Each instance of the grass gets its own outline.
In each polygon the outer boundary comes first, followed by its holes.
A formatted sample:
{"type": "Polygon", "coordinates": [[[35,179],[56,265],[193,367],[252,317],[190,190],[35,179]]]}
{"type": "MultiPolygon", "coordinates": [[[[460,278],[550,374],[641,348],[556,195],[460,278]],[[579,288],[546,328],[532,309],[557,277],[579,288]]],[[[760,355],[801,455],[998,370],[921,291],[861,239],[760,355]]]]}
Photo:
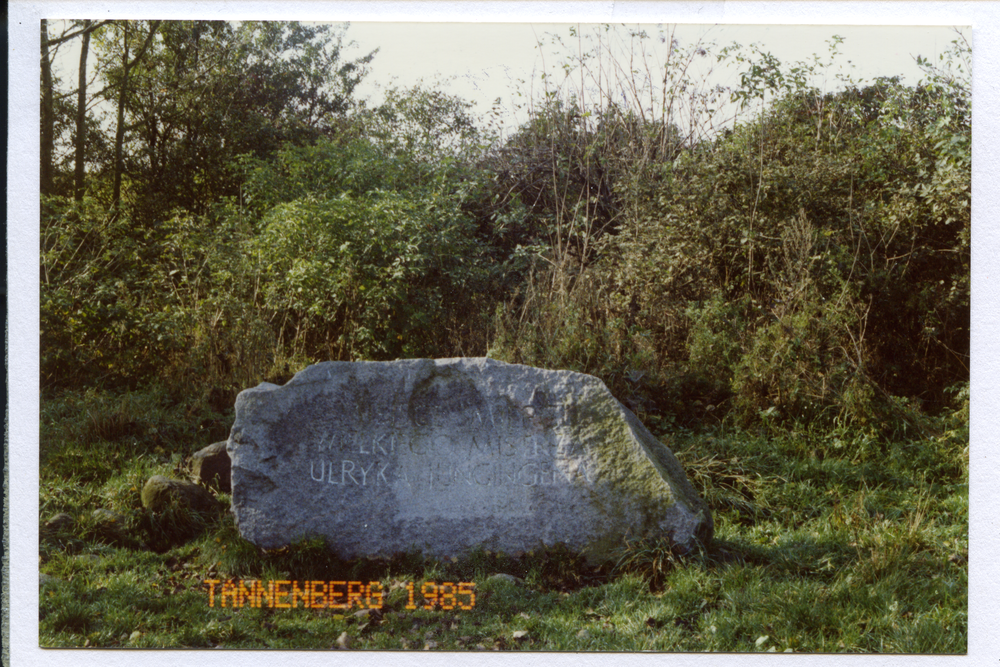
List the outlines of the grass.
{"type": "Polygon", "coordinates": [[[716,540],[709,549],[682,557],[657,540],[629,542],[618,561],[595,569],[567,549],[551,548],[514,556],[479,551],[455,562],[436,562],[408,553],[390,560],[341,562],[314,539],[265,553],[240,538],[228,512],[192,517],[181,507],[154,514],[142,508],[138,492],[149,475],[178,475],[185,457],[220,437],[220,426],[232,416],[192,410],[162,391],[126,394],[75,394],[43,400],[40,484],[40,572],[39,643],[51,647],[315,648],[477,650],[965,653],[967,647],[968,551],[968,433],[965,419],[944,420],[924,437],[892,444],[860,432],[814,433],[799,431],[752,433],[722,429],[664,435],[715,514],[716,540]],[[210,607],[205,579],[379,581],[385,594],[379,614],[352,610],[210,607]],[[426,582],[475,582],[476,601],[472,609],[423,609],[418,590],[426,582]],[[62,512],[72,520],[50,530],[45,522],[62,512]],[[408,609],[407,582],[416,590],[416,609],[408,609]],[[115,513],[115,521],[92,514],[99,507],[115,513]]]}

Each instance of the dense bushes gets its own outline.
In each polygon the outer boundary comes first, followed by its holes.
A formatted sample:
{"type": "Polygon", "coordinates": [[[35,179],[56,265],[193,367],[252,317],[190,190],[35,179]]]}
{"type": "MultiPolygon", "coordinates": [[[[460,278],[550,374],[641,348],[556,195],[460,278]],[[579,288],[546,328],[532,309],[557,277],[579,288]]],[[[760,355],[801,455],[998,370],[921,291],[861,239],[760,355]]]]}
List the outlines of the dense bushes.
{"type": "MultiPolygon", "coordinates": [[[[643,327],[658,335],[658,355],[679,358],[676,338],[669,335],[680,318],[688,325],[688,360],[693,369],[731,384],[739,417],[753,422],[760,414],[807,421],[865,423],[897,404],[889,395],[910,397],[935,410],[946,403],[943,389],[967,377],[969,329],[967,163],[961,149],[969,127],[940,132],[952,122],[944,115],[928,126],[911,109],[932,115],[946,112],[939,93],[931,87],[909,90],[893,82],[880,82],[870,88],[823,96],[809,90],[781,99],[765,116],[736,128],[710,146],[701,146],[664,167],[665,177],[655,196],[642,203],[641,215],[628,221],[632,229],[613,238],[621,289],[630,293],[643,327]],[[935,206],[924,193],[950,191],[949,204],[935,206]],[[700,305],[686,318],[679,317],[691,302],[700,305]],[[859,113],[860,100],[876,107],[859,113]]],[[[890,432],[902,424],[890,419],[880,425],[890,432]]]]}
{"type": "MultiPolygon", "coordinates": [[[[617,85],[635,92],[646,82],[603,82],[600,96],[564,87],[549,88],[525,125],[503,140],[476,126],[467,103],[429,89],[393,90],[382,108],[367,110],[344,101],[305,139],[227,159],[227,186],[191,208],[161,192],[144,204],[144,185],[129,193],[133,205],[117,214],[91,198],[72,204],[57,196],[44,199],[42,222],[42,375],[45,388],[166,382],[221,400],[265,378],[279,379],[312,360],[491,354],[510,361],[580,370],[601,376],[618,396],[647,418],[689,426],[730,419],[745,425],[791,422],[868,429],[886,436],[911,428],[922,410],[939,411],[968,378],[969,322],[970,119],[962,44],[950,53],[952,68],[921,62],[928,76],[915,88],[889,78],[824,94],[808,84],[823,64],[783,66],[765,53],[724,49],[719,56],[743,67],[742,86],[730,93],[742,110],[724,132],[713,121],[724,101],[719,90],[696,92],[690,66],[706,53],[700,45],[685,52],[673,43],[668,75],[676,86],[635,107],[611,94],[617,85]]],[[[578,53],[567,60],[574,67],[589,67],[578,53]]],[[[169,60],[168,48],[143,76],[169,60]]]]}

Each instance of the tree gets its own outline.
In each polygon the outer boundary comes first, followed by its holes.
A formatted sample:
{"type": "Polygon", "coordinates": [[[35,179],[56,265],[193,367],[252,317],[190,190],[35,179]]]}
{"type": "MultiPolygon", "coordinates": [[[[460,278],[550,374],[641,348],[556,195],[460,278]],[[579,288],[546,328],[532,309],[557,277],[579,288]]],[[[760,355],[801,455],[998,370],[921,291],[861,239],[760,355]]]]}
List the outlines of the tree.
{"type": "Polygon", "coordinates": [[[129,72],[140,60],[150,45],[161,22],[156,20],[150,24],[146,38],[134,59],[129,60],[129,21],[120,23],[122,30],[122,66],[118,78],[118,96],[116,132],[115,138],[112,205],[115,209],[119,208],[122,172],[123,168],[122,155],[125,131],[125,108],[128,98],[129,72]]]}
{"type": "Polygon", "coordinates": [[[58,168],[56,156],[60,141],[66,142],[64,135],[75,127],[74,150],[75,160],[73,189],[79,202],[83,185],[83,163],[86,159],[87,93],[86,69],[90,39],[93,32],[105,25],[109,21],[88,21],[64,23],[63,33],[56,37],[49,37],[50,22],[43,19],[41,23],[41,68],[40,189],[43,194],[54,194],[60,189],[57,184],[58,168]],[[78,37],[82,38],[78,88],[74,91],[62,93],[57,90],[59,83],[52,70],[58,47],[78,37]],[[65,100],[75,94],[78,103],[73,107],[65,100]]]}
{"type": "Polygon", "coordinates": [[[41,135],[40,150],[41,154],[40,187],[41,194],[46,195],[53,193],[54,124],[55,122],[53,93],[52,66],[49,51],[49,41],[47,20],[42,18],[40,27],[41,55],[42,95],[41,112],[41,135]]]}
{"type": "Polygon", "coordinates": [[[77,202],[82,202],[85,190],[84,185],[86,146],[86,120],[87,62],[91,32],[89,28],[91,21],[85,20],[79,67],[76,126],[76,143],[74,177],[74,197],[77,202]]]}
{"type": "MultiPolygon", "coordinates": [[[[42,211],[42,373],[46,386],[86,381],[131,386],[157,375],[162,379],[203,375],[202,381],[241,382],[221,369],[245,364],[247,354],[272,354],[270,313],[261,305],[259,259],[250,262],[240,251],[259,247],[241,201],[247,155],[267,164],[285,147],[306,149],[325,136],[340,136],[349,125],[355,87],[363,78],[373,54],[354,59],[344,57],[343,31],[288,24],[211,22],[113,22],[65,23],[60,36],[44,41],[42,65],[52,64],[55,47],[73,38],[90,39],[72,79],[81,83],[74,91],[60,90],[58,73],[44,66],[41,112],[52,137],[49,164],[53,192],[69,197],[46,197],[42,211]],[[220,324],[220,311],[232,322],[255,322],[255,335],[220,324]],[[88,196],[79,203],[81,163],[88,196]],[[87,80],[88,68],[104,85],[87,80]]],[[[253,380],[270,365],[264,361],[246,371],[253,380]]]]}
{"type": "Polygon", "coordinates": [[[236,155],[271,156],[286,142],[302,145],[335,131],[353,105],[353,93],[374,53],[354,59],[344,58],[344,33],[325,26],[311,27],[295,23],[183,21],[162,23],[143,58],[127,59],[134,66],[126,68],[125,50],[138,48],[143,36],[122,25],[117,31],[129,30],[128,40],[101,41],[102,74],[118,97],[116,148],[110,172],[128,176],[133,209],[145,220],[178,206],[200,214],[221,197],[238,196],[241,176],[234,167],[236,155]]]}

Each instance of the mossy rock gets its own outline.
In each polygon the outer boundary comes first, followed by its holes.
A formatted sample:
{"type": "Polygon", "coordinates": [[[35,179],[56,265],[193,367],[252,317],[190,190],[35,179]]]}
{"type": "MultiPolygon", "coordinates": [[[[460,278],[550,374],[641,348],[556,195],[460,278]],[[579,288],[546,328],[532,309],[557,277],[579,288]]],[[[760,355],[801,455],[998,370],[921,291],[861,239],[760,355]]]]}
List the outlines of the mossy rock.
{"type": "Polygon", "coordinates": [[[141,492],[141,499],[143,507],[152,511],[159,511],[169,506],[173,500],[197,512],[211,512],[219,508],[219,503],[208,490],[201,486],[185,480],[170,479],[161,475],[154,475],[146,483],[141,492]]]}

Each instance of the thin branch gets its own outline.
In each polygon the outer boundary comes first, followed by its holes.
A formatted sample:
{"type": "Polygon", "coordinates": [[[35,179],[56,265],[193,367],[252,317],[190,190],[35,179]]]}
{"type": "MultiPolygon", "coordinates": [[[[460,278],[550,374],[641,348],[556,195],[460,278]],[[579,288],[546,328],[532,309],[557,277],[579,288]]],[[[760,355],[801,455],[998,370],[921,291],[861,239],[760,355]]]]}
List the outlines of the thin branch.
{"type": "Polygon", "coordinates": [[[43,49],[47,49],[53,46],[56,46],[75,37],[87,34],[106,24],[112,23],[112,20],[105,20],[79,31],[64,35],[58,38],[45,40],[41,45],[43,49]]]}

